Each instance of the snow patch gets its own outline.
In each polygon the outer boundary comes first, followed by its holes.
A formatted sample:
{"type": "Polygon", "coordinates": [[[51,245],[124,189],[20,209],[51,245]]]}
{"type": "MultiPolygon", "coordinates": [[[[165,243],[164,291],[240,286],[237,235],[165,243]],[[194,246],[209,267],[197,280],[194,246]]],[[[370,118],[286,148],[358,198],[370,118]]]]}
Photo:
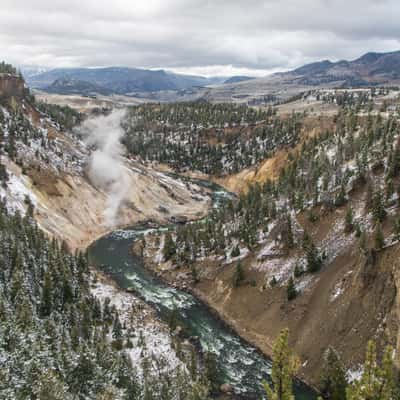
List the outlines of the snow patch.
{"type": "Polygon", "coordinates": [[[171,336],[168,327],[157,318],[153,310],[145,303],[132,294],[119,290],[112,285],[102,282],[97,282],[91,289],[92,294],[98,298],[103,304],[108,297],[110,300],[110,306],[115,306],[118,312],[123,328],[123,335],[124,339],[129,339],[132,344],[131,348],[127,348],[126,352],[129,356],[133,365],[137,368],[139,376],[143,374],[143,366],[147,363],[153,371],[171,372],[179,368],[185,368],[185,364],[178,358],[174,349],[171,336]]]}
{"type": "Polygon", "coordinates": [[[347,378],[350,383],[360,380],[362,376],[363,372],[363,368],[361,365],[352,369],[348,369],[346,373],[347,378]]]}

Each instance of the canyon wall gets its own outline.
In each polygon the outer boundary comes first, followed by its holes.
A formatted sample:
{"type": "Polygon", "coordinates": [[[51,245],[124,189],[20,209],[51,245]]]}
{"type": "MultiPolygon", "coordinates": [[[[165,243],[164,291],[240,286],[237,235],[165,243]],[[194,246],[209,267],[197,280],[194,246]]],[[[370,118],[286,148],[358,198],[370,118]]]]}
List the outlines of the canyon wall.
{"type": "Polygon", "coordinates": [[[24,80],[20,77],[16,75],[8,74],[4,73],[0,73],[0,98],[6,98],[15,97],[20,98],[24,96],[25,89],[24,80]]]}

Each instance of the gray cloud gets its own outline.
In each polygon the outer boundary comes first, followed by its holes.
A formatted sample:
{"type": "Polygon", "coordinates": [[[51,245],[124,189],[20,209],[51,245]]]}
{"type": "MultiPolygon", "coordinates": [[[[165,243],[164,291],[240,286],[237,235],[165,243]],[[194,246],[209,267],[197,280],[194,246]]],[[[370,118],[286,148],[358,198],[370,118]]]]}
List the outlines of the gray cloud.
{"type": "Polygon", "coordinates": [[[400,26],[397,21],[400,16],[400,2],[393,0],[266,0],[167,0],[114,0],[110,3],[88,0],[34,0],[2,0],[2,11],[0,15],[0,44],[2,51],[1,57],[18,64],[37,64],[53,66],[95,66],[118,65],[174,69],[182,72],[219,73],[240,71],[264,73],[268,71],[291,68],[307,62],[324,58],[336,59],[357,57],[367,51],[387,51],[400,49],[400,26]]]}

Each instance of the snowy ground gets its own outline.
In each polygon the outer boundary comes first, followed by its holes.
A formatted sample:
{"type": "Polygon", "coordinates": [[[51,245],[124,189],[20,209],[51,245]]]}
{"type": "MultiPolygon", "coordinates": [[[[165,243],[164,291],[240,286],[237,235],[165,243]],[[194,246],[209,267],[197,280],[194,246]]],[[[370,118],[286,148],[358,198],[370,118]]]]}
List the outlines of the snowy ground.
{"type": "Polygon", "coordinates": [[[103,304],[107,297],[110,299],[110,306],[115,306],[118,311],[123,328],[123,334],[125,341],[129,338],[133,348],[127,348],[126,351],[130,356],[133,366],[137,369],[139,376],[142,374],[144,365],[150,366],[150,370],[157,371],[173,371],[180,367],[185,369],[185,364],[178,358],[173,346],[172,337],[167,326],[157,318],[153,309],[132,294],[119,289],[104,279],[102,279],[92,285],[92,294],[98,298],[103,304]]]}
{"type": "Polygon", "coordinates": [[[31,203],[35,206],[37,205],[37,197],[30,188],[30,184],[27,178],[23,176],[19,176],[8,170],[7,172],[9,177],[7,184],[8,190],[7,190],[0,186],[0,198],[4,198],[7,202],[7,206],[10,211],[19,211],[23,216],[27,207],[26,199],[29,198],[31,203]]]}

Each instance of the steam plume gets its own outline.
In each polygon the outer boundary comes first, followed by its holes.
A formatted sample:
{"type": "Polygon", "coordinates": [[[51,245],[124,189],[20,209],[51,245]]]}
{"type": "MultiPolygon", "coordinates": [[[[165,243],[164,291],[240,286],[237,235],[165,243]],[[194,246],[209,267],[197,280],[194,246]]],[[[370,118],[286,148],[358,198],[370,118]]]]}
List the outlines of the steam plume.
{"type": "Polygon", "coordinates": [[[125,149],[121,143],[121,139],[124,133],[121,125],[121,121],[125,114],[125,110],[117,110],[106,116],[102,116],[90,119],[84,122],[82,126],[81,131],[85,137],[88,145],[95,148],[91,155],[89,165],[89,177],[93,184],[107,193],[107,201],[106,208],[104,212],[105,222],[108,226],[114,226],[117,222],[118,211],[121,205],[127,198],[129,190],[129,176],[122,159],[125,149]]]}

